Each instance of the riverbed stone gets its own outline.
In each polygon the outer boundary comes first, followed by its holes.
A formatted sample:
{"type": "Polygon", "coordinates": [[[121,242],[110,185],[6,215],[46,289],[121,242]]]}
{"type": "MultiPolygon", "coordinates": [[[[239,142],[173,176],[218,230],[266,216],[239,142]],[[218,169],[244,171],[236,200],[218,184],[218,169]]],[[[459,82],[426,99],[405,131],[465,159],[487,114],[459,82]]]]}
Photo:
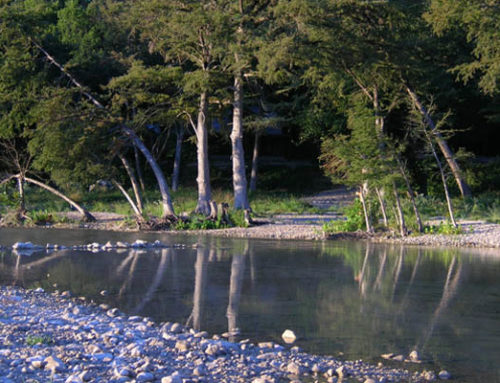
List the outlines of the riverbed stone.
{"type": "Polygon", "coordinates": [[[295,342],[297,338],[295,334],[292,330],[286,329],[282,334],[282,338],[286,344],[291,344],[295,342]]]}
{"type": "Polygon", "coordinates": [[[445,370],[441,370],[438,374],[439,379],[444,380],[452,379],[451,378],[451,374],[447,371],[445,370]]]}

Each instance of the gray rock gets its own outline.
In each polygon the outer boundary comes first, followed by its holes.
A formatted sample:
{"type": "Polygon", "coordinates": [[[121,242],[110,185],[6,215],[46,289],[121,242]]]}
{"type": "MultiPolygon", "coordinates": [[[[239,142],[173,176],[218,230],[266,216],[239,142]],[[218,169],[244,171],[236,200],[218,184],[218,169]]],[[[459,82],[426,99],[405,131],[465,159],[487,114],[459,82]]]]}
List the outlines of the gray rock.
{"type": "Polygon", "coordinates": [[[106,313],[109,317],[115,317],[119,316],[120,312],[117,308],[111,308],[113,309],[109,309],[106,313]]]}
{"type": "Polygon", "coordinates": [[[175,348],[180,352],[185,352],[189,349],[188,344],[186,341],[177,341],[175,345],[175,348]]]}
{"type": "Polygon", "coordinates": [[[295,375],[301,375],[303,372],[303,370],[301,366],[294,362],[291,362],[287,365],[286,370],[287,372],[292,374],[295,375]]]}
{"type": "Polygon", "coordinates": [[[161,383],[182,383],[182,379],[181,375],[177,372],[176,372],[172,374],[172,375],[164,377],[161,379],[161,383]]]}
{"type": "Polygon", "coordinates": [[[409,354],[409,360],[413,362],[420,362],[420,357],[418,351],[414,350],[409,354]]]}
{"type": "Polygon", "coordinates": [[[445,370],[441,370],[438,374],[439,379],[446,380],[450,379],[451,378],[451,374],[447,371],[445,370]]]}
{"type": "Polygon", "coordinates": [[[150,382],[154,380],[154,375],[148,372],[142,372],[137,375],[136,380],[138,382],[150,382]]]}
{"type": "Polygon", "coordinates": [[[57,358],[58,357],[49,356],[44,360],[45,364],[45,370],[48,370],[52,372],[52,373],[57,372],[61,372],[65,370],[65,366],[61,359],[57,358]]]}

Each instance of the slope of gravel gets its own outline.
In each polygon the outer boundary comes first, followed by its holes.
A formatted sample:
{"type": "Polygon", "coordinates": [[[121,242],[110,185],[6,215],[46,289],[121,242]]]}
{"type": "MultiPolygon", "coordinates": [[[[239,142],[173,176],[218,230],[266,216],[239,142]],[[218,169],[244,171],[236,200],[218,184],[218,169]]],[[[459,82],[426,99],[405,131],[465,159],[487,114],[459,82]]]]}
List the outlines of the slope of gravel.
{"type": "Polygon", "coordinates": [[[338,382],[344,377],[344,382],[353,379],[372,383],[409,381],[418,382],[435,379],[435,373],[428,371],[411,373],[406,370],[386,367],[381,364],[375,366],[359,361],[341,361],[333,358],[306,354],[295,348],[289,349],[270,342],[255,344],[246,341],[231,343],[216,336],[209,338],[207,332],[198,332],[175,323],[156,324],[147,318],[124,315],[117,310],[102,305],[98,307],[79,298],[70,298],[69,292],[49,294],[40,289],[28,290],[12,287],[0,287],[0,383],[23,382],[75,382],[159,382],[163,383],[214,382],[250,382],[255,383],[299,381],[338,382]]]}
{"type": "Polygon", "coordinates": [[[399,243],[409,245],[432,246],[463,247],[473,247],[496,248],[500,248],[500,225],[487,223],[478,221],[465,221],[460,223],[464,234],[452,235],[446,235],[430,234],[414,236],[409,236],[405,238],[376,237],[372,239],[377,242],[382,242],[399,243]]]}

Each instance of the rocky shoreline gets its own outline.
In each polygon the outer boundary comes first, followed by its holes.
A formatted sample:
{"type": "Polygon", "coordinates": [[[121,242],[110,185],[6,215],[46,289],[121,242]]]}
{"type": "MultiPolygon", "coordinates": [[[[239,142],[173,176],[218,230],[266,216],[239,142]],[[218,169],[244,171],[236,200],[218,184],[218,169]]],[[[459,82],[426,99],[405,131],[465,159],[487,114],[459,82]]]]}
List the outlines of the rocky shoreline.
{"type": "Polygon", "coordinates": [[[163,383],[212,382],[322,382],[359,381],[368,383],[409,381],[422,382],[436,379],[436,374],[431,371],[411,372],[407,370],[388,367],[380,363],[376,366],[360,361],[342,361],[331,357],[306,354],[295,347],[289,348],[270,342],[253,344],[246,340],[234,344],[216,335],[210,337],[206,332],[193,330],[176,323],[155,323],[147,318],[125,315],[117,309],[102,305],[98,306],[82,297],[74,299],[69,292],[46,294],[42,289],[26,290],[16,287],[0,287],[0,382],[63,382],[67,383],[88,382],[159,382],[163,383]]]}
{"type": "MultiPolygon", "coordinates": [[[[482,248],[500,249],[500,225],[476,221],[467,221],[460,223],[464,233],[452,235],[434,234],[413,235],[403,238],[395,236],[381,235],[369,235],[364,232],[325,234],[320,224],[297,224],[265,223],[246,228],[238,227],[223,229],[187,231],[146,231],[164,234],[188,234],[212,236],[254,239],[295,240],[363,240],[378,243],[385,243],[432,247],[482,248]]],[[[103,230],[127,232],[139,232],[140,230],[122,226],[116,220],[113,225],[98,223],[74,225],[60,225],[56,227],[42,227],[48,229],[74,229],[103,230]]]]}

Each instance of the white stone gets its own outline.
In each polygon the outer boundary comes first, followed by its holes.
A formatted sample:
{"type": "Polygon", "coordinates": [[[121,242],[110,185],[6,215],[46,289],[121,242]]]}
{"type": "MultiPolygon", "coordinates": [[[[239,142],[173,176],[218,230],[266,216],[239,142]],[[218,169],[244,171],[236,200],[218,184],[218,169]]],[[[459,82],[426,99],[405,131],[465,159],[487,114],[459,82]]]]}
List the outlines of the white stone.
{"type": "Polygon", "coordinates": [[[287,329],[283,332],[282,336],[282,340],[283,339],[285,343],[290,344],[294,343],[296,340],[297,339],[295,333],[291,330],[287,329]]]}
{"type": "Polygon", "coordinates": [[[181,374],[180,376],[178,372],[176,372],[172,374],[172,375],[164,377],[161,379],[161,383],[182,383],[182,379],[181,374]]]}

